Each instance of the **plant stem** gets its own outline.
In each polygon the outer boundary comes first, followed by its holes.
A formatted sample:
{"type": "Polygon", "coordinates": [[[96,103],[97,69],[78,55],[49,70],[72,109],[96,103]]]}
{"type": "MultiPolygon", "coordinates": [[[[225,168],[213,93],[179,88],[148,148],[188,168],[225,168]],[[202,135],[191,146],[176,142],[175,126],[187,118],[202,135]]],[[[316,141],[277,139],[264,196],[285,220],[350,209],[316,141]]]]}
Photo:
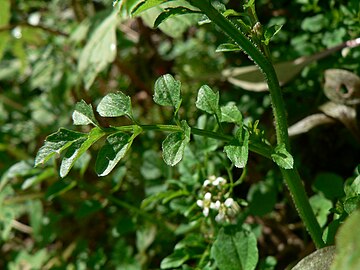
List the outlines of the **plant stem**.
{"type": "MultiPolygon", "coordinates": [[[[274,68],[271,63],[251,41],[228,20],[212,6],[209,0],[188,0],[192,5],[198,8],[213,22],[219,27],[243,49],[255,63],[265,75],[270,93],[273,112],[275,120],[275,126],[277,138],[277,145],[284,144],[288,152],[290,152],[290,145],[289,140],[285,106],[277,76],[274,68]]],[[[289,170],[281,169],[283,176],[293,198],[294,202],[299,214],[311,236],[317,248],[323,247],[325,245],[322,239],[322,231],[310,205],[307,196],[296,168],[289,170]]]]}

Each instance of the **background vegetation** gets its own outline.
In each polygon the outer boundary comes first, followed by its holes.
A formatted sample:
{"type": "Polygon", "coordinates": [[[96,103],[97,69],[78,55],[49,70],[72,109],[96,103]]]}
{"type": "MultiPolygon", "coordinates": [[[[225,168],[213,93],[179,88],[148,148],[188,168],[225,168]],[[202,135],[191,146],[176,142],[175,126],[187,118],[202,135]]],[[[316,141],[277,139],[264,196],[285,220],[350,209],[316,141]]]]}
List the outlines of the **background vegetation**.
{"type": "MultiPolygon", "coordinates": [[[[236,169],[221,150],[215,151],[222,143],[215,140],[194,136],[179,165],[170,168],[162,161],[161,143],[167,134],[151,131],[143,134],[137,138],[128,154],[109,175],[99,178],[94,169],[97,154],[103,142],[99,141],[80,158],[65,179],[59,176],[59,159],[53,158],[43,166],[33,167],[36,154],[47,136],[62,127],[83,132],[89,132],[89,126],[73,127],[72,114],[76,103],[83,100],[95,108],[106,94],[121,91],[131,97],[134,116],[143,124],[171,123],[172,110],[152,102],[154,83],[160,75],[171,74],[182,83],[182,106],[179,113],[190,125],[212,129],[215,124],[212,118],[195,108],[198,88],[205,83],[220,93],[220,104],[235,102],[246,123],[256,123],[271,143],[275,141],[270,99],[267,92],[249,92],[224,76],[224,70],[253,64],[242,52],[215,51],[219,45],[230,41],[212,24],[197,25],[201,15],[196,14],[173,17],[153,30],[153,24],[161,9],[153,8],[133,17],[129,13],[139,1],[120,1],[114,6],[109,0],[77,1],[38,1],[0,0],[0,244],[0,269],[156,269],[161,268],[202,269],[216,269],[210,251],[219,227],[205,218],[196,203],[204,193],[203,182],[213,174],[238,183],[232,192],[241,209],[239,219],[256,238],[259,261],[257,269],[283,269],[315,249],[297,214],[279,171],[269,160],[251,153],[246,169],[236,169]]],[[[332,121],[291,138],[292,151],[319,222],[330,234],[358,205],[360,192],[359,181],[360,140],[355,105],[351,105],[352,111],[345,116],[325,111],[332,121]]],[[[274,63],[289,61],[304,56],[310,56],[360,36],[360,5],[357,0],[341,1],[320,1],[314,0],[276,1],[260,0],[255,2],[259,19],[264,26],[284,25],[271,41],[271,53],[274,63]]],[[[318,108],[329,100],[324,91],[324,70],[338,68],[360,74],[360,48],[345,48],[304,66],[283,88],[289,123],[293,124],[322,110],[318,108]]],[[[125,118],[103,118],[96,116],[102,127],[127,125],[131,122],[125,118]]],[[[219,1],[229,7],[241,12],[243,1],[219,1]]],[[[226,126],[227,132],[232,133],[233,126],[226,126]]]]}

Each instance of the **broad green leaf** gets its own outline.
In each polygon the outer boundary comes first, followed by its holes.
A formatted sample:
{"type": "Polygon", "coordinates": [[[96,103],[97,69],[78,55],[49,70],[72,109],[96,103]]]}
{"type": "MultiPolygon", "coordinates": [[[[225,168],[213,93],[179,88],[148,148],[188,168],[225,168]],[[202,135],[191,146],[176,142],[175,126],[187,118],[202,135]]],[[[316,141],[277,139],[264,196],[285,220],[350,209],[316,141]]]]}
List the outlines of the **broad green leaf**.
{"type": "Polygon", "coordinates": [[[176,132],[169,134],[163,142],[162,144],[163,158],[166,164],[172,166],[176,165],[179,161],[180,162],[184,154],[184,151],[186,146],[190,140],[190,128],[187,124],[186,121],[182,121],[183,132],[176,132]]]}
{"type": "Polygon", "coordinates": [[[126,153],[129,149],[131,145],[134,138],[133,135],[131,138],[127,133],[118,132],[113,134],[108,137],[104,146],[100,150],[98,154],[95,167],[96,167],[96,171],[99,176],[105,176],[109,174],[123,157],[124,157],[126,153]]]}
{"type": "Polygon", "coordinates": [[[76,141],[80,139],[85,138],[87,135],[83,133],[73,131],[61,128],[57,132],[52,134],[47,137],[43,146],[39,150],[36,156],[35,161],[35,166],[46,163],[53,155],[58,154],[58,155],[76,141]]]}
{"type": "Polygon", "coordinates": [[[221,107],[221,122],[225,122],[234,123],[239,126],[243,125],[242,124],[242,115],[235,103],[229,103],[226,105],[221,107]]]}
{"type": "Polygon", "coordinates": [[[246,228],[237,228],[234,226],[229,227],[221,228],[211,249],[211,255],[214,259],[217,265],[220,270],[251,270],[255,269],[258,259],[258,253],[256,237],[250,229],[246,228]]]}
{"type": "Polygon", "coordinates": [[[227,156],[234,165],[238,168],[243,168],[246,166],[248,158],[248,150],[249,138],[249,134],[246,130],[245,133],[243,141],[240,144],[239,140],[234,141],[224,147],[224,150],[227,156]]]}
{"type": "Polygon", "coordinates": [[[232,43],[223,43],[225,44],[221,44],[216,48],[216,52],[226,52],[239,51],[243,50],[237,45],[232,43]]]}
{"type": "Polygon", "coordinates": [[[82,100],[76,104],[75,109],[72,115],[72,117],[74,125],[85,125],[92,124],[96,126],[100,126],[99,125],[94,115],[93,109],[91,105],[86,103],[84,100],[82,100]]]}
{"type": "Polygon", "coordinates": [[[143,12],[149,9],[157,6],[163,3],[167,2],[167,0],[144,0],[136,6],[134,8],[131,12],[133,16],[136,16],[142,12],[143,12]]]}
{"type": "Polygon", "coordinates": [[[177,249],[170,255],[166,257],[161,261],[160,268],[163,269],[172,269],[177,268],[184,264],[190,257],[188,253],[187,253],[185,249],[177,249]]]}
{"type": "Polygon", "coordinates": [[[272,154],[271,155],[272,160],[279,166],[284,169],[292,169],[293,167],[294,162],[293,158],[289,152],[286,149],[284,144],[279,144],[275,149],[274,153],[272,154]]]}
{"type": "Polygon", "coordinates": [[[125,115],[129,116],[131,119],[132,115],[132,112],[131,101],[130,97],[126,95],[121,92],[116,92],[118,93],[111,93],[107,95],[102,99],[97,107],[97,110],[100,115],[104,117],[117,117],[125,115]]]}
{"type": "Polygon", "coordinates": [[[196,106],[197,108],[206,112],[210,114],[214,114],[218,116],[220,121],[221,119],[221,114],[219,104],[219,93],[217,92],[215,93],[209,86],[205,85],[204,85],[199,89],[196,102],[196,106]]]}
{"type": "Polygon", "coordinates": [[[155,90],[154,97],[154,101],[158,104],[164,106],[172,106],[178,109],[181,103],[181,83],[173,78],[173,76],[169,74],[166,74],[157,79],[155,83],[154,92],[155,90]]]}
{"type": "Polygon", "coordinates": [[[345,220],[345,222],[340,228],[336,236],[336,248],[335,257],[330,269],[332,270],[347,269],[360,269],[360,226],[359,228],[360,220],[360,211],[357,210],[345,220]]]}
{"type": "Polygon", "coordinates": [[[60,168],[60,175],[62,178],[66,176],[75,163],[80,157],[82,155],[98,140],[103,136],[105,135],[105,131],[104,133],[100,128],[94,127],[88,135],[87,138],[83,138],[76,141],[69,147],[62,161],[60,168]]]}
{"type": "Polygon", "coordinates": [[[116,30],[118,19],[117,13],[114,11],[104,19],[101,22],[91,34],[90,38],[84,48],[80,55],[78,67],[80,74],[82,74],[86,89],[89,89],[93,83],[98,73],[102,71],[107,67],[109,63],[113,62],[116,56],[117,49],[116,34],[116,30]]]}
{"type": "Polygon", "coordinates": [[[180,15],[195,13],[199,13],[199,11],[195,11],[185,7],[177,7],[173,8],[165,8],[164,12],[161,13],[156,19],[154,23],[154,27],[156,28],[157,27],[163,22],[169,18],[173,16],[180,15]]]}

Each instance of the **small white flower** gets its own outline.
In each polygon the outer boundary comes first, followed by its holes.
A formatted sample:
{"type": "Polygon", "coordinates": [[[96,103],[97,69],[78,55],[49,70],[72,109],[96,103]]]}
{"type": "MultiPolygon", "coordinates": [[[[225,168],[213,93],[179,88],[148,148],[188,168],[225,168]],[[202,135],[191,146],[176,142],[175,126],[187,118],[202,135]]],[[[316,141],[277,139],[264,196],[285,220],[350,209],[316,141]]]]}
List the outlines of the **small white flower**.
{"type": "Polygon", "coordinates": [[[234,202],[233,198],[227,198],[224,203],[227,208],[228,206],[228,208],[232,206],[234,202]]]}
{"type": "Polygon", "coordinates": [[[204,188],[205,187],[207,186],[211,183],[209,179],[206,179],[203,184],[204,188]]]}
{"type": "Polygon", "coordinates": [[[213,182],[212,184],[215,186],[222,185],[226,184],[226,180],[222,177],[217,177],[213,182]]]}
{"type": "Polygon", "coordinates": [[[209,213],[209,209],[210,208],[206,207],[203,209],[203,213],[205,217],[207,217],[209,213]]]}
{"type": "Polygon", "coordinates": [[[214,203],[215,202],[211,202],[210,207],[212,209],[219,210],[220,206],[221,206],[221,202],[218,200],[214,203]]]}
{"type": "Polygon", "coordinates": [[[204,197],[204,200],[209,201],[211,200],[211,196],[212,196],[210,192],[207,192],[204,197]]]}
{"type": "Polygon", "coordinates": [[[208,192],[204,195],[204,199],[202,200],[197,200],[197,202],[196,202],[199,207],[203,208],[203,213],[206,218],[209,214],[209,211],[212,203],[211,200],[211,196],[212,196],[210,192],[208,192]]]}
{"type": "Polygon", "coordinates": [[[198,206],[202,208],[204,206],[204,202],[201,200],[197,200],[197,202],[196,202],[198,206]]]}
{"type": "Polygon", "coordinates": [[[224,220],[225,216],[226,215],[222,212],[218,212],[220,213],[215,217],[216,222],[220,222],[224,220]]]}

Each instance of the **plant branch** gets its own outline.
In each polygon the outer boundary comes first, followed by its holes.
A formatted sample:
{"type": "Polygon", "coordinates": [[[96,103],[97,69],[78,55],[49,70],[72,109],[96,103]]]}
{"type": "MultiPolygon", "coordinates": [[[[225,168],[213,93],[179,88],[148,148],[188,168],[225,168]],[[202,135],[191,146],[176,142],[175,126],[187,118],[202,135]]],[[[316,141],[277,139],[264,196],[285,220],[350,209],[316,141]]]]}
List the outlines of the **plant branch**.
{"type": "MultiPolygon", "coordinates": [[[[272,103],[272,107],[275,120],[275,126],[278,145],[283,144],[289,153],[290,147],[289,138],[287,128],[288,128],[286,116],[285,106],[277,76],[273,66],[269,61],[254,44],[227,19],[212,6],[209,0],[188,0],[192,5],[198,8],[213,22],[218,26],[244,50],[265,75],[270,93],[272,103]]],[[[299,214],[312,238],[317,248],[321,248],[325,245],[322,239],[322,231],[310,205],[307,196],[296,168],[289,170],[281,169],[282,174],[293,198],[294,202],[299,214]]]]}

